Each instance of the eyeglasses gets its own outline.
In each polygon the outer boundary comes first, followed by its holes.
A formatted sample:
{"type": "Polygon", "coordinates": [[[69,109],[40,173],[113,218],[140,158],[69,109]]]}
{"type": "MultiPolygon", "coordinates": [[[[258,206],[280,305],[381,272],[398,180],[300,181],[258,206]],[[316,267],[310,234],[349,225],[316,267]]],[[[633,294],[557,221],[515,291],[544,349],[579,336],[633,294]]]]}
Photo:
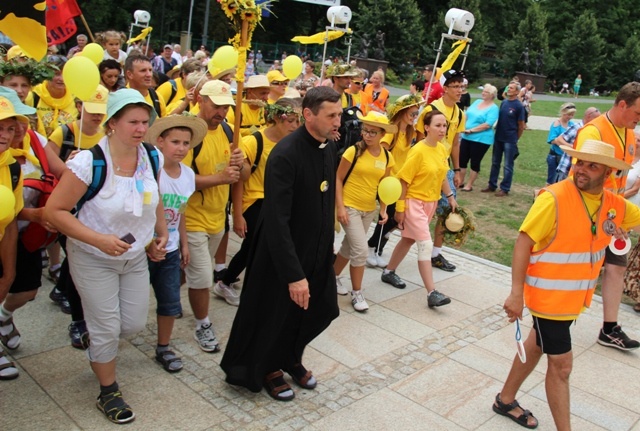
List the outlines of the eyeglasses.
{"type": "Polygon", "coordinates": [[[377,136],[377,135],[382,132],[374,130],[362,129],[361,132],[362,135],[365,136],[367,135],[373,137],[377,136]]]}
{"type": "Polygon", "coordinates": [[[358,81],[352,80],[351,82],[356,85],[362,85],[363,83],[362,81],[358,81]]]}
{"type": "Polygon", "coordinates": [[[409,116],[413,118],[415,118],[419,116],[419,111],[417,111],[409,113],[409,116]]]}
{"type": "Polygon", "coordinates": [[[456,90],[458,89],[462,89],[463,87],[463,85],[449,85],[445,87],[456,90]]]}
{"type": "Polygon", "coordinates": [[[271,82],[270,85],[281,86],[287,86],[288,84],[288,82],[287,81],[284,81],[280,82],[271,82]]]}

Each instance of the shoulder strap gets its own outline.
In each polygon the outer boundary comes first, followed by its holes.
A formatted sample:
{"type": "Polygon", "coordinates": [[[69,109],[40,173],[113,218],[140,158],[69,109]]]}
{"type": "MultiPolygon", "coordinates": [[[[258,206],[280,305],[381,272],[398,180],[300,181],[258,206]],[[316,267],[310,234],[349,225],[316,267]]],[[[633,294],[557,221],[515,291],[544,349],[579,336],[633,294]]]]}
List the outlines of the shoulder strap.
{"type": "Polygon", "coordinates": [[[72,127],[72,123],[68,124],[61,125],[63,138],[59,156],[62,161],[66,161],[71,153],[76,149],[75,144],[75,137],[74,132],[72,127]]]}
{"type": "Polygon", "coordinates": [[[149,93],[151,97],[153,104],[154,109],[159,117],[161,116],[161,107],[157,93],[154,88],[149,88],[149,93]]]}
{"type": "Polygon", "coordinates": [[[169,98],[166,102],[166,105],[169,105],[175,96],[177,92],[177,85],[175,80],[174,79],[170,79],[169,82],[171,86],[171,93],[169,98]]]}
{"type": "Polygon", "coordinates": [[[256,139],[257,145],[256,157],[251,167],[251,173],[255,172],[258,166],[263,150],[263,140],[262,133],[258,131],[257,131],[252,134],[252,136],[256,139]]]}
{"type": "Polygon", "coordinates": [[[343,93],[346,95],[347,101],[347,107],[352,107],[353,105],[353,96],[349,93],[343,93]]]}
{"type": "Polygon", "coordinates": [[[196,175],[199,175],[199,171],[196,163],[196,159],[202,149],[202,147],[203,143],[201,142],[193,148],[193,154],[191,166],[192,169],[196,175]]]}
{"type": "Polygon", "coordinates": [[[106,179],[106,161],[104,152],[98,144],[89,149],[93,156],[92,169],[92,181],[85,193],[76,205],[76,212],[78,212],[85,203],[95,197],[103,186],[106,179]]]}
{"type": "Polygon", "coordinates": [[[37,93],[33,92],[32,91],[33,97],[33,107],[36,109],[39,103],[40,97],[37,93]]]}
{"type": "Polygon", "coordinates": [[[37,157],[44,172],[44,175],[50,174],[50,170],[48,160],[46,156],[45,150],[41,143],[36,134],[33,130],[30,129],[26,132],[30,135],[31,147],[36,157],[37,157]]]}
{"type": "Polygon", "coordinates": [[[152,169],[154,178],[157,182],[158,178],[159,164],[159,160],[158,151],[156,147],[150,144],[143,142],[143,145],[148,154],[152,169]]]}
{"type": "Polygon", "coordinates": [[[15,191],[19,184],[19,182],[21,175],[21,167],[18,161],[15,161],[9,165],[9,169],[11,178],[12,190],[14,190],[15,191]]]}
{"type": "Polygon", "coordinates": [[[343,180],[343,187],[347,180],[351,174],[354,168],[356,163],[359,156],[358,151],[359,150],[357,146],[354,145],[355,151],[353,160],[349,169],[346,174],[344,179],[343,180]]]}
{"type": "Polygon", "coordinates": [[[234,142],[233,141],[233,131],[231,127],[226,121],[222,121],[222,123],[220,123],[225,134],[226,135],[229,142],[230,143],[234,142]]]}

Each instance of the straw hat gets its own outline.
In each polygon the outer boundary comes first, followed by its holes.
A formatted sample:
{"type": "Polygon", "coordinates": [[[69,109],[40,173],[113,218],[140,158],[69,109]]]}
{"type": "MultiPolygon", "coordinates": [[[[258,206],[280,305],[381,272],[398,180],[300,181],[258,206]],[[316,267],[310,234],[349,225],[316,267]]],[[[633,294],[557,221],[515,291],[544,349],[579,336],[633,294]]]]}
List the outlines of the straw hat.
{"type": "Polygon", "coordinates": [[[401,111],[410,107],[414,106],[418,106],[427,102],[419,95],[408,94],[400,97],[393,103],[387,107],[387,115],[389,120],[393,120],[396,115],[401,111]]]}
{"type": "Polygon", "coordinates": [[[181,70],[181,66],[180,65],[176,65],[166,74],[169,79],[174,79],[177,77],[181,70]]]}
{"type": "Polygon", "coordinates": [[[226,69],[214,68],[213,69],[210,73],[211,77],[211,80],[218,80],[223,77],[229,74],[235,74],[235,68],[226,69]]]}
{"type": "Polygon", "coordinates": [[[270,88],[270,82],[268,78],[264,75],[251,75],[248,79],[244,86],[245,89],[262,88],[270,88]]]}
{"type": "Polygon", "coordinates": [[[465,221],[461,214],[455,212],[451,212],[445,220],[444,224],[446,228],[449,232],[455,233],[459,232],[465,226],[465,221]]]}
{"type": "Polygon", "coordinates": [[[393,133],[397,132],[397,126],[389,123],[389,119],[386,115],[373,111],[371,111],[364,117],[358,110],[357,115],[359,120],[364,124],[383,129],[386,133],[393,133]]]}
{"type": "Polygon", "coordinates": [[[327,68],[326,73],[326,77],[351,77],[358,76],[358,74],[350,64],[345,64],[335,63],[327,68]]]}
{"type": "Polygon", "coordinates": [[[190,142],[190,148],[193,148],[203,141],[208,129],[205,121],[198,117],[190,114],[183,115],[172,115],[160,118],[154,122],[154,123],[148,130],[144,140],[156,146],[158,137],[167,130],[178,127],[185,127],[191,129],[192,135],[190,142]]]}
{"type": "Polygon", "coordinates": [[[586,140],[583,144],[580,151],[576,150],[569,146],[560,146],[561,149],[571,156],[577,158],[575,159],[601,164],[619,170],[627,170],[632,168],[632,166],[616,158],[615,157],[615,150],[613,146],[601,141],[595,140],[586,140]]]}

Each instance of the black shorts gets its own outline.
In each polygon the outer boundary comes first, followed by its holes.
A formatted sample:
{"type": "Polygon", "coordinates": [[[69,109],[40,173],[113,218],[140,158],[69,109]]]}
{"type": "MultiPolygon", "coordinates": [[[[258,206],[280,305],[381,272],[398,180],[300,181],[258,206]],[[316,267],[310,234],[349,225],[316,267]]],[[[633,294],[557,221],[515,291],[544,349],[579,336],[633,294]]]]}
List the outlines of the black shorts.
{"type": "Polygon", "coordinates": [[[42,267],[42,253],[40,249],[34,252],[30,252],[25,249],[23,245],[20,236],[17,242],[16,271],[16,276],[14,281],[9,290],[10,293],[15,293],[26,292],[36,290],[41,287],[42,267]]]}
{"type": "Polygon", "coordinates": [[[536,333],[536,343],[541,349],[543,353],[551,355],[558,355],[570,352],[572,348],[570,331],[570,327],[574,320],[552,320],[533,316],[533,328],[536,333]]]}
{"type": "Polygon", "coordinates": [[[612,252],[609,247],[606,247],[605,252],[605,257],[604,264],[611,264],[617,266],[621,266],[626,268],[628,264],[628,253],[623,255],[617,255],[612,252]]]}

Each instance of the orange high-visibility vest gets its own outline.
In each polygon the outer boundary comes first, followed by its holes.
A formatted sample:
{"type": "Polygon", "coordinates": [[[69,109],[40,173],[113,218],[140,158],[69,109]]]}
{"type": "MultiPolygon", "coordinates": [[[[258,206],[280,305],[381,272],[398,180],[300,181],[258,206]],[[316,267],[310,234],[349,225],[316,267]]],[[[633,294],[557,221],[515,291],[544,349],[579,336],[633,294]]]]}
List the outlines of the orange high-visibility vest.
{"type": "MultiPolygon", "coordinates": [[[[625,129],[626,135],[620,136],[605,113],[589,122],[587,125],[593,125],[598,129],[602,141],[611,145],[615,148],[615,158],[622,160],[629,164],[633,164],[634,155],[636,150],[635,145],[635,135],[633,129],[625,129]]],[[[611,175],[606,180],[604,184],[604,189],[619,195],[623,195],[625,190],[627,177],[629,170],[614,170],[611,175]]],[[[574,142],[578,142],[577,136],[574,142]]],[[[582,129],[577,133],[579,135],[582,129]]]]}
{"type": "Polygon", "coordinates": [[[524,299],[527,307],[533,315],[554,320],[574,320],[584,308],[589,307],[597,283],[597,279],[605,257],[605,250],[611,240],[611,233],[606,233],[603,228],[607,219],[617,228],[621,225],[625,215],[625,199],[605,190],[595,221],[596,232],[592,235],[592,223],[579,191],[573,181],[568,179],[543,189],[553,195],[556,205],[556,233],[551,242],[543,249],[531,254],[524,285],[524,299]]]}

